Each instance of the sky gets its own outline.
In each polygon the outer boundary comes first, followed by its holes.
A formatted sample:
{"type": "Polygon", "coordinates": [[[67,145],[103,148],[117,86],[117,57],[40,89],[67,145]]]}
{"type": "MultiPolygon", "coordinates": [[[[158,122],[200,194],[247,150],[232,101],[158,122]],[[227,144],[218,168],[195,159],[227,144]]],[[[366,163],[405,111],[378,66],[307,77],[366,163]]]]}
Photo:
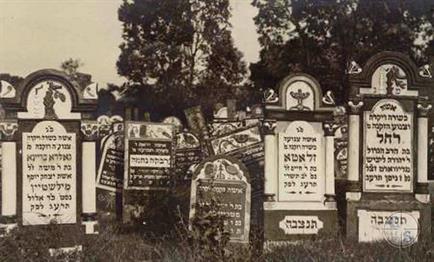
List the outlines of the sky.
{"type": "MultiPolygon", "coordinates": [[[[118,0],[0,0],[0,73],[9,73],[14,75],[25,76],[37,70],[45,68],[59,68],[61,62],[69,58],[79,58],[83,64],[80,71],[91,74],[94,82],[103,84],[108,82],[118,84],[123,83],[124,79],[117,75],[116,62],[120,52],[119,45],[121,41],[122,26],[117,17],[117,11],[122,1],[118,0]]],[[[235,44],[244,54],[246,63],[258,61],[259,49],[255,25],[252,19],[258,11],[250,5],[251,0],[230,0],[233,13],[231,20],[235,44]]]]}

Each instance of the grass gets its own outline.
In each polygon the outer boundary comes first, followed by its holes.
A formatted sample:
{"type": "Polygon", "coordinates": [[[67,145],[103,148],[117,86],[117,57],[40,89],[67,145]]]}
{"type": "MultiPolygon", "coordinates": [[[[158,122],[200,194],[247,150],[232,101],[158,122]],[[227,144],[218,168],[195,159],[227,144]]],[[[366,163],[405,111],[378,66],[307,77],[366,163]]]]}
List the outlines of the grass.
{"type": "Polygon", "coordinates": [[[431,245],[420,243],[404,249],[395,248],[386,243],[376,243],[362,244],[349,242],[342,238],[304,241],[297,244],[281,246],[263,252],[253,247],[255,243],[245,246],[233,245],[221,240],[214,240],[210,242],[203,237],[196,239],[182,227],[164,236],[158,236],[135,230],[126,230],[122,227],[114,225],[106,225],[99,235],[90,238],[86,237],[77,240],[83,247],[82,252],[78,252],[53,258],[48,253],[51,244],[49,240],[57,239],[61,233],[61,229],[48,231],[24,228],[14,230],[7,236],[0,239],[0,261],[111,261],[252,261],[389,261],[393,262],[406,261],[434,261],[434,254],[430,253],[431,245]]]}

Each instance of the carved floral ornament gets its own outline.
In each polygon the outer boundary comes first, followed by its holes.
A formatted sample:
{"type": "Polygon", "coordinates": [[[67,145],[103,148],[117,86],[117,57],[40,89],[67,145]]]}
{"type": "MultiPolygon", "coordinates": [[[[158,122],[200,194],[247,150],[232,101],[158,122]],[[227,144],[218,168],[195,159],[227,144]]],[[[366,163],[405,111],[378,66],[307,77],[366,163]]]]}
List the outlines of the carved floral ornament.
{"type": "Polygon", "coordinates": [[[0,140],[14,140],[14,139],[18,133],[18,122],[13,120],[11,121],[4,121],[0,122],[0,140]]]}
{"type": "Polygon", "coordinates": [[[359,114],[364,104],[362,101],[358,100],[351,101],[351,99],[348,103],[350,111],[349,109],[349,113],[352,114],[359,114]]]}
{"type": "Polygon", "coordinates": [[[193,133],[189,132],[182,132],[175,135],[177,149],[187,149],[200,148],[200,142],[199,140],[193,133]]]}
{"type": "Polygon", "coordinates": [[[433,72],[431,66],[428,64],[425,65],[419,68],[419,75],[424,78],[431,78],[429,79],[433,78],[433,72]]]}
{"type": "Polygon", "coordinates": [[[358,74],[362,72],[362,68],[359,65],[359,64],[354,61],[351,61],[348,65],[346,71],[346,73],[351,75],[356,74],[358,74]]]}
{"type": "Polygon", "coordinates": [[[236,180],[241,181],[248,182],[243,171],[238,164],[232,162],[224,158],[220,158],[213,161],[207,162],[203,165],[203,167],[200,171],[197,178],[201,179],[222,180],[236,180]]]}
{"type": "Polygon", "coordinates": [[[419,117],[427,117],[429,112],[432,108],[432,105],[430,104],[425,105],[421,104],[418,104],[417,107],[419,113],[419,117]]]}
{"type": "Polygon", "coordinates": [[[332,122],[324,122],[323,124],[324,136],[334,136],[336,131],[339,127],[340,126],[332,122]]]}
{"type": "Polygon", "coordinates": [[[12,86],[9,82],[2,80],[0,80],[0,98],[15,98],[16,96],[16,91],[15,87],[12,86]]]}
{"type": "Polygon", "coordinates": [[[268,119],[269,120],[264,120],[263,125],[263,129],[265,134],[274,134],[274,132],[277,126],[277,124],[276,120],[272,120],[268,119]]]}
{"type": "Polygon", "coordinates": [[[81,131],[86,141],[87,140],[97,140],[100,134],[99,129],[100,131],[100,124],[96,121],[92,121],[88,120],[90,121],[82,121],[81,124],[81,131]]]}

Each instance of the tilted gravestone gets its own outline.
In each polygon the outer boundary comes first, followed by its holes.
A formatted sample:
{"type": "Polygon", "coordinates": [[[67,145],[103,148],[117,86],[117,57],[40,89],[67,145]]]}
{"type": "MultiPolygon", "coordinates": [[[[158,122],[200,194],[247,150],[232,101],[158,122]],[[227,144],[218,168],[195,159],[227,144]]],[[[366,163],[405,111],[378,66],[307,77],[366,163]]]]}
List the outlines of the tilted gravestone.
{"type": "Polygon", "coordinates": [[[430,238],[431,210],[429,194],[427,188],[428,162],[428,119],[427,114],[431,108],[426,90],[434,85],[433,79],[420,74],[419,70],[409,58],[399,53],[391,52],[382,52],[372,57],[365,66],[350,75],[351,93],[349,104],[349,132],[346,207],[346,235],[361,242],[388,241],[392,244],[400,246],[410,245],[420,240],[430,238]]]}
{"type": "MultiPolygon", "coordinates": [[[[231,242],[244,243],[248,243],[249,239],[250,225],[251,189],[249,173],[244,165],[238,160],[231,157],[223,156],[215,156],[206,159],[199,164],[193,175],[191,187],[190,216],[190,222],[193,227],[196,219],[200,218],[201,212],[215,212],[220,218],[224,220],[224,230],[229,233],[231,242]]],[[[198,223],[205,223],[206,221],[198,221],[198,223]]],[[[209,219],[203,216],[204,220],[209,219]]]]}
{"type": "Polygon", "coordinates": [[[155,123],[131,121],[126,121],[124,130],[125,134],[125,156],[123,206],[123,222],[129,222],[134,221],[139,222],[143,219],[152,194],[161,191],[167,191],[173,182],[174,154],[174,128],[172,124],[155,123]]]}
{"type": "Polygon", "coordinates": [[[337,230],[337,213],[334,186],[334,132],[336,128],[333,124],[333,99],[329,92],[323,99],[319,84],[314,78],[305,74],[293,74],[284,79],[280,84],[278,97],[272,90],[266,94],[265,120],[264,124],[265,140],[265,195],[266,199],[264,203],[264,237],[267,244],[272,244],[278,241],[288,241],[307,238],[317,234],[328,235],[335,235],[337,230]]]}
{"type": "Polygon", "coordinates": [[[2,228],[8,229],[16,225],[25,227],[30,226],[45,228],[55,225],[61,226],[64,233],[65,244],[69,238],[85,232],[90,234],[95,233],[96,218],[95,197],[96,160],[95,141],[98,129],[91,117],[96,108],[97,91],[95,85],[83,87],[62,72],[55,70],[40,70],[28,75],[12,94],[0,97],[0,101],[6,111],[6,118],[0,122],[0,126],[2,145],[2,228]]]}
{"type": "Polygon", "coordinates": [[[97,208],[98,212],[102,212],[106,217],[117,219],[121,218],[122,208],[122,195],[124,171],[124,126],[122,117],[118,116],[114,116],[110,117],[106,116],[100,116],[98,119],[101,128],[107,129],[107,134],[101,137],[100,141],[99,162],[96,184],[97,188],[97,208]]]}

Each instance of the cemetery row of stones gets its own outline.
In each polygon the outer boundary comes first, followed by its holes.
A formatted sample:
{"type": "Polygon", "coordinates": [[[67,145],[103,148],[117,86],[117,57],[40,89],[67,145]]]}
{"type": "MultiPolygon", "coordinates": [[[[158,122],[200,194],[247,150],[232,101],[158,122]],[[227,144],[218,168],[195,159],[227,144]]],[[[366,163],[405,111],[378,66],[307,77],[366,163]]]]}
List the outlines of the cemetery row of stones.
{"type": "Polygon", "coordinates": [[[52,223],[81,234],[97,234],[98,219],[107,214],[128,223],[142,223],[152,205],[159,205],[153,197],[178,187],[188,192],[188,215],[192,220],[200,209],[212,204],[224,220],[224,225],[233,242],[248,243],[251,227],[258,229],[266,243],[308,238],[317,235],[334,237],[340,229],[349,238],[364,242],[387,240],[400,246],[431,239],[431,206],[428,188],[429,162],[431,157],[433,116],[430,111],[434,98],[434,80],[429,67],[417,68],[410,59],[400,53],[384,52],[372,57],[362,68],[353,62],[347,71],[351,90],[347,108],[337,107],[330,91],[324,94],[314,77],[304,74],[293,74],[282,80],[276,92],[267,90],[263,105],[256,105],[247,111],[237,111],[233,100],[216,112],[211,123],[206,123],[199,106],[185,110],[188,128],[184,128],[180,120],[175,117],[169,117],[158,123],[136,116],[134,108],[126,108],[125,120],[119,116],[93,118],[98,99],[96,85],[82,86],[63,73],[55,70],[41,70],[31,74],[18,86],[2,84],[0,102],[5,110],[5,118],[0,121],[2,163],[1,180],[1,227],[4,233],[15,227],[49,227],[52,223]]]}

